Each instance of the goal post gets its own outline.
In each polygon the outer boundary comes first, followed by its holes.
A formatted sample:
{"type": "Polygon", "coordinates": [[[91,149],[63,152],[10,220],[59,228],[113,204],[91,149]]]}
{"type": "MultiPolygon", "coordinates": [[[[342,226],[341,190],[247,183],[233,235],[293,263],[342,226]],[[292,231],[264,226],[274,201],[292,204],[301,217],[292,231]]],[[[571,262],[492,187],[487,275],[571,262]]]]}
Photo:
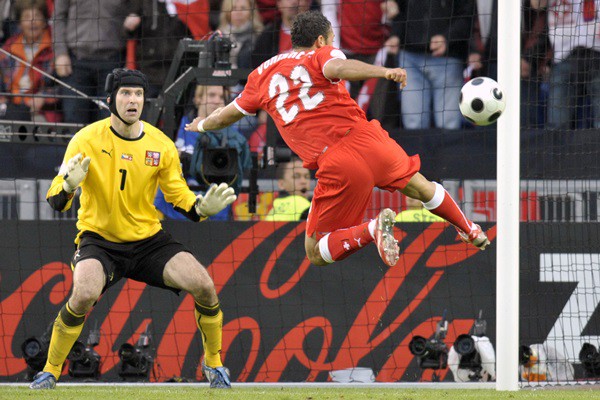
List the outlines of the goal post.
{"type": "Polygon", "coordinates": [[[498,1],[498,80],[508,100],[503,117],[498,120],[497,127],[497,208],[496,271],[496,360],[497,366],[496,390],[518,390],[519,367],[518,362],[519,334],[519,237],[520,125],[520,57],[515,55],[520,55],[520,29],[516,28],[521,26],[521,0],[498,1]]]}

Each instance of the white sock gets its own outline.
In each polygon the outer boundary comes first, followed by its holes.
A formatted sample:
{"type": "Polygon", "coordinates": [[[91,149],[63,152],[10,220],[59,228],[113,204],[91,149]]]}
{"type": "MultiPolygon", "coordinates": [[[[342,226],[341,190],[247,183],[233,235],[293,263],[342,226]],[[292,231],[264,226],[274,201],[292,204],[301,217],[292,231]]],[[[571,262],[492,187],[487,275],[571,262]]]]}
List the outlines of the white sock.
{"type": "Polygon", "coordinates": [[[445,195],[445,190],[442,185],[436,182],[433,182],[436,186],[435,192],[433,197],[427,202],[423,203],[424,208],[428,210],[432,210],[440,206],[442,203],[444,199],[445,195]]]}
{"type": "Polygon", "coordinates": [[[326,235],[318,241],[319,251],[323,260],[328,263],[333,263],[334,261],[332,258],[330,251],[328,247],[328,239],[330,235],[331,234],[326,235]]]}
{"type": "Polygon", "coordinates": [[[374,219],[369,222],[368,227],[369,232],[372,238],[375,239],[375,233],[376,223],[376,219],[374,219]]]}

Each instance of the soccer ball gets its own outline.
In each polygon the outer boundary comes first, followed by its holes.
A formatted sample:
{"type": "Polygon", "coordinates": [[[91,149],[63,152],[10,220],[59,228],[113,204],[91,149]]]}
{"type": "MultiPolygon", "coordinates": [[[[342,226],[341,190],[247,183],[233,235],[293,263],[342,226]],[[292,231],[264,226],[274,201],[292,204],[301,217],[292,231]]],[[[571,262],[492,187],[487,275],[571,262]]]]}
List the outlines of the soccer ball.
{"type": "Polygon", "coordinates": [[[500,116],[504,110],[506,105],[505,97],[497,82],[491,78],[485,77],[478,77],[469,81],[462,87],[459,102],[460,111],[467,120],[476,125],[481,126],[485,126],[494,123],[500,116]]]}

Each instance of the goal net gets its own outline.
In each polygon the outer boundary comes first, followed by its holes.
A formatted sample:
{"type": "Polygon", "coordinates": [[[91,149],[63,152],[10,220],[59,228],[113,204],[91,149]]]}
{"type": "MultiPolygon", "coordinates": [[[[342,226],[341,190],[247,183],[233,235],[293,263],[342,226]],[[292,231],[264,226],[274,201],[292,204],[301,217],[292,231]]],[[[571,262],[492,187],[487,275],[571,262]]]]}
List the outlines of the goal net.
{"type": "MultiPolygon", "coordinates": [[[[594,383],[600,375],[598,290],[600,255],[598,223],[599,188],[600,55],[595,30],[600,1],[518,1],[521,24],[498,19],[498,1],[382,0],[307,0],[139,1],[129,7],[118,1],[90,0],[78,15],[60,1],[27,2],[3,9],[0,104],[0,382],[25,382],[44,366],[49,343],[49,328],[72,291],[71,271],[79,196],[67,213],[54,212],[46,202],[46,193],[58,171],[68,142],[79,129],[109,115],[105,77],[116,67],[138,68],[149,77],[142,120],[160,128],[179,150],[183,174],[193,191],[202,192],[213,181],[233,182],[239,199],[215,219],[197,225],[187,221],[158,194],[155,205],[166,231],[189,248],[212,275],[224,312],[222,358],[236,382],[494,382],[503,354],[496,354],[505,323],[496,317],[510,305],[498,302],[497,274],[514,273],[514,265],[496,265],[502,181],[497,179],[500,135],[518,135],[520,151],[507,161],[520,164],[517,198],[510,200],[518,218],[518,323],[507,322],[519,338],[507,352],[514,352],[519,385],[594,383]],[[233,100],[243,89],[249,71],[291,49],[290,25],[296,13],[318,8],[331,20],[335,45],[349,58],[389,68],[404,67],[410,77],[406,90],[380,78],[345,85],[368,119],[376,119],[409,154],[420,154],[422,175],[442,183],[470,219],[483,227],[493,244],[483,253],[462,243],[453,226],[439,221],[399,193],[375,188],[364,220],[373,218],[385,207],[400,213],[394,230],[402,252],[396,268],[385,267],[372,244],[345,260],[323,267],[312,266],[304,254],[304,231],[316,177],[285,151],[285,144],[265,113],[245,117],[228,132],[200,135],[185,131],[185,124],[233,100]],[[517,91],[508,86],[507,111],[496,125],[475,127],[459,111],[460,89],[466,81],[483,75],[508,85],[503,64],[508,57],[519,58],[517,91]],[[499,57],[508,23],[521,52],[499,57]],[[520,122],[517,131],[495,131],[508,120],[520,122]],[[517,114],[508,109],[518,103],[517,114]]],[[[175,294],[123,279],[105,293],[87,317],[84,330],[65,365],[61,381],[201,381],[202,342],[194,318],[194,301],[188,293],[175,294]]],[[[123,153],[119,158],[144,157],[123,153]]]]}

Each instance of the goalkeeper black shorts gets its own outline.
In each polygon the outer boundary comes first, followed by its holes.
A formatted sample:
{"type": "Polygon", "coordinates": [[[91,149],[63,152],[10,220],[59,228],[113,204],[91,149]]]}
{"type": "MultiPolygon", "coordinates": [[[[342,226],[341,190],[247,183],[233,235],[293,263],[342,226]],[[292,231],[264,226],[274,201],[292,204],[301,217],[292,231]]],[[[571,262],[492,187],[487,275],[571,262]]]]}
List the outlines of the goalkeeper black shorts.
{"type": "Polygon", "coordinates": [[[173,239],[171,235],[162,230],[152,237],[134,242],[120,243],[110,242],[96,233],[87,231],[82,233],[78,247],[72,258],[71,263],[73,268],[82,260],[93,258],[98,260],[102,265],[107,278],[103,293],[122,278],[127,278],[146,283],[151,286],[167,289],[179,294],[180,290],[164,285],[163,273],[166,263],[174,256],[180,252],[192,253],[182,244],[173,239]]]}

